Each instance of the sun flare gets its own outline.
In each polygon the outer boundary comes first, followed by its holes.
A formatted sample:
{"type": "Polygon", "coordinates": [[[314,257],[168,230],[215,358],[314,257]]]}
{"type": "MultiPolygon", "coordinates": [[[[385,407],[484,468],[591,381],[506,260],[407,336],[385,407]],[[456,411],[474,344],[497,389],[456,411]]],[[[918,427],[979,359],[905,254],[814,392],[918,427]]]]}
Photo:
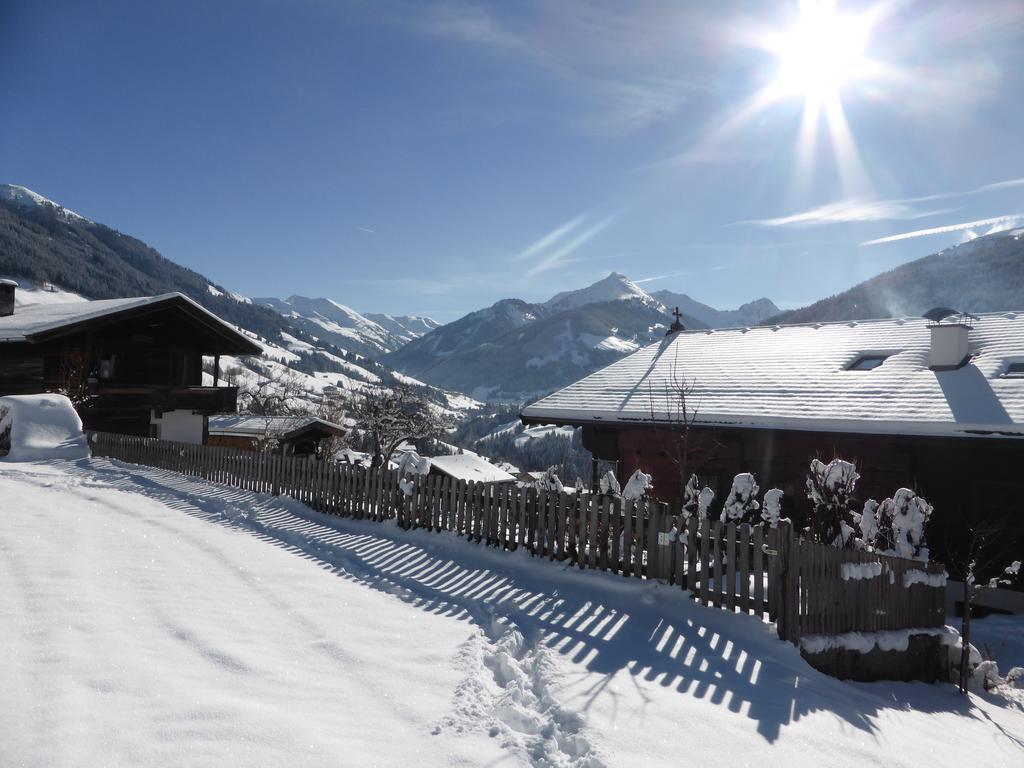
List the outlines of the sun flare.
{"type": "Polygon", "coordinates": [[[801,6],[799,18],[791,28],[779,34],[772,42],[770,47],[780,60],[776,83],[781,95],[799,96],[808,100],[823,101],[836,94],[845,86],[854,82],[868,74],[870,64],[864,55],[870,26],[865,16],[848,16],[837,13],[835,3],[826,1],[820,2],[803,2],[801,6]]]}

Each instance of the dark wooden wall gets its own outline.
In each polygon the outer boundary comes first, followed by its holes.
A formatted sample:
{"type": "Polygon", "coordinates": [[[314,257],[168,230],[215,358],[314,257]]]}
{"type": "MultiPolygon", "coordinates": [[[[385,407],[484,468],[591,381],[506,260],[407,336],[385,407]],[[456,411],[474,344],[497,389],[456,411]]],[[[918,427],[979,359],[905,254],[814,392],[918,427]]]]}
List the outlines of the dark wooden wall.
{"type": "MultiPolygon", "coordinates": [[[[837,457],[855,462],[861,475],[857,496],[861,503],[870,497],[880,501],[902,487],[912,488],[936,507],[928,535],[934,551],[944,551],[947,538],[961,535],[964,522],[1010,518],[1018,526],[1024,526],[1024,441],[1003,438],[876,435],[731,428],[727,429],[693,429],[690,433],[689,472],[695,472],[715,490],[717,508],[729,491],[733,477],[740,472],[753,472],[762,491],[776,486],[785,492],[784,509],[798,527],[805,524],[808,508],[805,483],[810,461],[816,457],[826,462],[837,457]]],[[[669,429],[584,427],[584,445],[600,459],[619,461],[619,479],[623,484],[637,468],[653,475],[654,496],[676,508],[681,490],[678,467],[680,437],[669,429]]]]}

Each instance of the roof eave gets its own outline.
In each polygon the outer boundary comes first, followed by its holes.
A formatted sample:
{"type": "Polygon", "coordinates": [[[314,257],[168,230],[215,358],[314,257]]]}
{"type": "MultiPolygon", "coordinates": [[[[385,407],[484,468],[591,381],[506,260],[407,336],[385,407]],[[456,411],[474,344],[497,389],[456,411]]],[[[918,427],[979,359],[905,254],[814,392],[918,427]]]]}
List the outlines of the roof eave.
{"type": "MultiPolygon", "coordinates": [[[[762,416],[705,417],[691,426],[696,428],[766,430],[805,432],[829,432],[845,434],[892,435],[927,437],[1024,439],[1024,424],[973,424],[938,422],[906,422],[851,420],[802,420],[782,418],[767,420],[762,416]]],[[[553,413],[523,413],[519,417],[523,425],[548,425],[581,427],[598,426],[623,428],[670,427],[674,424],[668,420],[649,416],[633,418],[593,415],[587,417],[553,413]]]]}
{"type": "Polygon", "coordinates": [[[223,337],[233,344],[226,347],[219,347],[214,354],[225,354],[237,356],[257,356],[263,353],[262,347],[219,317],[182,293],[173,293],[160,296],[154,301],[113,310],[109,312],[92,317],[81,319],[70,318],[66,323],[33,333],[24,335],[23,340],[29,343],[41,343],[73,334],[83,329],[93,328],[104,325],[115,319],[123,319],[138,316],[142,316],[171,307],[178,306],[186,310],[189,314],[215,334],[223,337]]]}

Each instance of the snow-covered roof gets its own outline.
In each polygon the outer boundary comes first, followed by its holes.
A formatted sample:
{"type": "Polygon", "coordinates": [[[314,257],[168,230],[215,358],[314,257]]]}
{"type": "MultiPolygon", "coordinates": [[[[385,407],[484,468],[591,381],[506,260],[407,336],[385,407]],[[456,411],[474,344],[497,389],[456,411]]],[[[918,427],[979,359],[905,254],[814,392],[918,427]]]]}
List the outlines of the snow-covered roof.
{"type": "Polygon", "coordinates": [[[699,425],[868,433],[1024,436],[1024,377],[1007,370],[1013,363],[1024,363],[1024,311],[980,314],[969,334],[971,357],[967,364],[955,370],[934,370],[929,367],[930,335],[928,320],[916,318],[686,332],[676,333],[524,408],[522,418],[529,423],[606,423],[629,424],[674,422],[665,397],[673,382],[682,378],[691,389],[686,400],[699,425]],[[882,364],[870,370],[847,370],[852,363],[866,355],[886,356],[882,364]]]}
{"type": "Polygon", "coordinates": [[[269,416],[237,415],[221,415],[209,417],[209,434],[214,435],[232,435],[286,437],[296,432],[312,427],[319,427],[329,432],[344,434],[345,430],[341,425],[313,416],[269,416]]]}
{"type": "Polygon", "coordinates": [[[190,298],[180,293],[167,293],[162,295],[128,298],[31,304],[17,307],[14,313],[0,318],[0,343],[31,342],[71,326],[107,318],[122,313],[167,304],[183,305],[225,335],[235,339],[241,349],[249,350],[249,354],[258,353],[259,349],[255,342],[246,337],[232,326],[190,298]]]}
{"type": "Polygon", "coordinates": [[[458,480],[491,483],[513,482],[517,479],[507,472],[490,463],[480,456],[470,454],[431,457],[430,461],[432,466],[442,473],[458,480]]]}

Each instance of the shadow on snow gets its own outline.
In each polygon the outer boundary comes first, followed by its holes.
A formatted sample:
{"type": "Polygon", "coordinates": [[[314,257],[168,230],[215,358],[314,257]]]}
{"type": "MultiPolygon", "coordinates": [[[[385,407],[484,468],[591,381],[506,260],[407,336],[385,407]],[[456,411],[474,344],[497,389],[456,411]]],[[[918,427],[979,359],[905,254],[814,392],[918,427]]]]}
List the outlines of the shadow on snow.
{"type": "MultiPolygon", "coordinates": [[[[79,475],[102,478],[109,486],[141,494],[201,519],[235,527],[308,560],[338,576],[396,596],[424,611],[472,623],[489,633],[496,619],[514,622],[528,643],[540,644],[573,660],[598,677],[585,677],[589,687],[581,692],[584,711],[623,670],[632,676],[742,714],[756,722],[757,731],[768,743],[777,740],[783,727],[814,711],[826,711],[868,734],[876,733],[875,719],[884,708],[977,715],[977,710],[950,686],[844,683],[812,670],[793,647],[777,639],[773,626],[751,617],[696,605],[679,588],[651,584],[609,574],[585,573],[571,566],[457,541],[455,535],[401,530],[393,522],[382,524],[319,514],[291,499],[254,493],[146,467],[142,473],[129,466],[105,460],[82,460],[75,465],[79,475]]],[[[194,543],[216,555],[216,549],[198,539],[194,543]]],[[[248,583],[268,597],[254,577],[248,583]]]]}

